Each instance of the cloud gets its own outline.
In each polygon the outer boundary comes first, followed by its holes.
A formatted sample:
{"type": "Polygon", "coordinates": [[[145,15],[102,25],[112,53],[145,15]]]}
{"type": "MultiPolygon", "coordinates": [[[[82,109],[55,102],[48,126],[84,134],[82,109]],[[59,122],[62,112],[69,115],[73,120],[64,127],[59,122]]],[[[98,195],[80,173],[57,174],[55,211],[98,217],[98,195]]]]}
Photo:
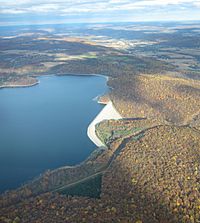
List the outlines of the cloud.
{"type": "Polygon", "coordinates": [[[10,9],[2,9],[1,12],[3,14],[21,14],[26,13],[26,10],[10,9]]]}
{"type": "Polygon", "coordinates": [[[10,0],[0,0],[0,19],[4,18],[5,21],[7,17],[15,19],[22,15],[32,17],[42,17],[46,16],[55,17],[61,17],[65,16],[71,21],[72,17],[75,15],[80,18],[92,18],[101,19],[108,16],[111,21],[113,17],[115,20],[118,15],[118,20],[132,18],[137,21],[137,17],[146,20],[150,20],[156,16],[160,20],[162,20],[163,16],[168,13],[172,16],[169,18],[176,18],[176,14],[181,16],[183,10],[187,11],[187,14],[182,15],[182,19],[185,19],[196,16],[200,20],[200,15],[198,16],[197,10],[199,10],[200,4],[200,0],[72,0],[74,1],[68,0],[16,0],[18,1],[10,0]]]}
{"type": "Polygon", "coordinates": [[[144,8],[151,7],[165,6],[174,5],[181,5],[186,3],[195,6],[200,6],[200,0],[103,0],[93,0],[95,1],[87,0],[72,0],[74,1],[66,0],[22,0],[14,1],[4,0],[0,0],[0,13],[20,13],[24,12],[28,13],[35,12],[33,13],[42,12],[50,12],[54,11],[59,12],[65,11],[81,13],[82,12],[97,12],[103,10],[107,11],[126,10],[131,10],[144,8]]]}
{"type": "Polygon", "coordinates": [[[48,13],[48,12],[60,10],[60,6],[57,4],[44,4],[40,5],[35,5],[31,6],[28,10],[28,12],[32,12],[33,14],[33,12],[38,13],[48,13]]]}
{"type": "Polygon", "coordinates": [[[200,0],[195,2],[194,1],[194,5],[197,7],[200,7],[200,0]]]}

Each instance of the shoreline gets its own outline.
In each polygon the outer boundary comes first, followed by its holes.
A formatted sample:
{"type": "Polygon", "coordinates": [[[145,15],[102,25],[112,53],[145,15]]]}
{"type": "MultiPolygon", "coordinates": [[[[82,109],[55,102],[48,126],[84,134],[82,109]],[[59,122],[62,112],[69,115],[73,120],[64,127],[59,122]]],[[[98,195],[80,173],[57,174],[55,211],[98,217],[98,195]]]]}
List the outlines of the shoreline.
{"type": "MultiPolygon", "coordinates": [[[[89,155],[86,159],[81,162],[71,166],[67,165],[61,166],[57,168],[53,169],[50,170],[51,173],[59,171],[65,169],[73,169],[79,167],[84,164],[92,157],[94,153],[98,153],[98,152],[107,148],[105,144],[100,140],[96,134],[96,130],[95,125],[100,122],[104,120],[115,119],[115,120],[120,119],[122,119],[122,116],[118,113],[113,104],[111,101],[107,102],[101,102],[99,99],[100,95],[99,94],[96,98],[96,103],[100,104],[105,105],[102,109],[92,121],[89,125],[86,131],[87,131],[87,135],[89,139],[90,140],[97,146],[89,155]]],[[[15,84],[6,85],[2,85],[0,86],[0,90],[4,88],[21,88],[32,87],[37,85],[40,84],[40,80],[36,79],[37,80],[35,83],[29,84],[19,84],[13,85],[15,84]]],[[[45,171],[34,177],[30,180],[28,180],[24,182],[22,182],[21,186],[18,187],[14,189],[8,189],[8,191],[17,190],[17,189],[22,187],[25,185],[36,181],[42,177],[46,171],[45,171]]],[[[61,76],[83,76],[81,77],[88,76],[93,76],[102,77],[106,79],[106,86],[109,79],[109,76],[98,74],[80,75],[67,74],[61,76]]],[[[40,75],[36,77],[45,77],[58,76],[58,77],[61,75],[57,75],[52,74],[48,75],[40,75]]],[[[5,192],[4,190],[4,192],[0,194],[4,194],[5,192]]]]}
{"type": "MultiPolygon", "coordinates": [[[[109,101],[105,106],[100,112],[89,125],[87,130],[87,134],[90,140],[98,147],[103,147],[105,148],[106,146],[98,137],[96,134],[96,124],[97,124],[104,120],[108,120],[112,119],[115,120],[122,119],[122,117],[115,108],[112,102],[113,101],[109,101]]],[[[98,103],[100,103],[99,100],[98,103]]]]}
{"type": "Polygon", "coordinates": [[[100,74],[61,74],[63,75],[55,74],[48,74],[46,75],[32,75],[32,77],[34,77],[36,81],[35,83],[29,84],[9,84],[8,82],[8,85],[4,84],[5,85],[0,85],[0,89],[9,88],[23,88],[30,87],[40,84],[40,80],[36,79],[39,77],[39,78],[41,77],[45,77],[58,76],[56,77],[63,76],[84,76],[82,77],[87,76],[93,76],[102,77],[106,79],[106,85],[109,79],[109,76],[100,74]]]}
{"type": "MultiPolygon", "coordinates": [[[[104,120],[115,119],[115,120],[119,119],[123,118],[122,117],[117,111],[110,100],[108,103],[97,100],[97,103],[105,105],[105,106],[89,125],[87,129],[87,135],[90,140],[98,147],[105,147],[107,146],[103,144],[97,136],[96,134],[96,130],[95,125],[104,120]]],[[[109,79],[109,76],[101,74],[71,74],[61,75],[51,74],[49,75],[35,75],[36,78],[38,77],[57,76],[83,76],[81,77],[88,76],[93,76],[102,77],[106,79],[106,86],[109,79]]],[[[21,88],[32,87],[37,85],[40,84],[40,80],[36,79],[36,80],[36,82],[31,84],[15,84],[1,85],[0,87],[0,91],[1,89],[10,88],[21,88]]],[[[100,96],[98,96],[94,98],[98,100],[100,96]]]]}
{"type": "Polygon", "coordinates": [[[35,86],[39,84],[40,82],[38,79],[37,82],[30,84],[23,84],[19,85],[21,84],[18,84],[14,85],[16,84],[6,85],[2,85],[1,84],[0,89],[9,88],[23,88],[35,86]]]}
{"type": "MultiPolygon", "coordinates": [[[[124,118],[118,113],[113,104],[111,100],[107,103],[100,102],[98,99],[97,103],[105,105],[103,108],[97,115],[89,125],[87,129],[87,135],[90,140],[97,146],[89,155],[86,159],[79,163],[71,166],[68,165],[59,167],[54,169],[50,169],[51,173],[56,173],[57,171],[71,169],[75,169],[81,167],[81,166],[86,164],[91,158],[93,155],[94,154],[99,152],[100,151],[107,149],[106,145],[100,140],[96,134],[96,130],[95,125],[104,120],[114,119],[116,120],[124,118]],[[98,140],[99,144],[96,144],[98,140]]],[[[29,183],[39,179],[43,176],[44,173],[41,173],[40,175],[29,181],[26,182],[29,183]]],[[[24,186],[25,184],[25,183],[21,185],[24,186]]]]}

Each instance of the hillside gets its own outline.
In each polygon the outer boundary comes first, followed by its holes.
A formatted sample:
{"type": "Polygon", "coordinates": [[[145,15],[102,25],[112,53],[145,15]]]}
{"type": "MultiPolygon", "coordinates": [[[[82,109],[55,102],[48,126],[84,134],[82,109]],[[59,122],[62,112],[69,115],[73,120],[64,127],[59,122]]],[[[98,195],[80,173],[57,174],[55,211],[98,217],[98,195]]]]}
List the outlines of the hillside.
{"type": "Polygon", "coordinates": [[[141,75],[133,76],[129,75],[125,75],[115,79],[111,79],[109,82],[113,89],[111,93],[111,97],[116,107],[121,114],[125,117],[133,117],[154,118],[162,120],[166,120],[167,122],[179,124],[188,124],[197,116],[200,111],[200,81],[168,76],[164,75],[141,75]]]}
{"type": "MultiPolygon", "coordinates": [[[[106,171],[102,178],[101,191],[100,199],[65,196],[54,193],[48,193],[24,200],[14,205],[5,206],[0,212],[2,222],[12,222],[15,218],[15,222],[114,222],[198,222],[200,206],[199,200],[200,194],[200,174],[199,176],[200,155],[199,132],[189,127],[161,126],[148,128],[139,139],[135,138],[130,138],[122,146],[122,150],[106,171]]],[[[114,140],[110,147],[118,147],[114,140]]],[[[132,124],[131,121],[126,124],[134,126],[135,120],[132,124]]]]}

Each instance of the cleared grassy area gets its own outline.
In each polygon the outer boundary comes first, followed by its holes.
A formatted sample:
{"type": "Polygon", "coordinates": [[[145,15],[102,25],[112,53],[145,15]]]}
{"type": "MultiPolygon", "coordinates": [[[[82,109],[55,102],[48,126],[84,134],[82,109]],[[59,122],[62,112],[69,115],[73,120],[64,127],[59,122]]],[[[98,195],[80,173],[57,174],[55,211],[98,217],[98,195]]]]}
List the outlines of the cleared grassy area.
{"type": "Polygon", "coordinates": [[[98,124],[97,123],[96,130],[97,134],[101,141],[102,141],[106,144],[108,144],[114,140],[118,138],[123,138],[135,133],[143,130],[145,128],[139,127],[131,127],[127,125],[116,125],[108,124],[110,123],[106,121],[98,124]]]}
{"type": "Polygon", "coordinates": [[[139,140],[144,137],[144,133],[140,133],[142,134],[138,134],[137,136],[132,137],[131,141],[135,141],[139,140]]]}
{"type": "Polygon", "coordinates": [[[100,198],[101,188],[102,176],[100,173],[97,177],[96,175],[95,177],[85,181],[77,184],[77,185],[67,188],[59,192],[61,194],[75,196],[79,196],[95,198],[100,198]]]}
{"type": "Polygon", "coordinates": [[[87,54],[73,55],[64,55],[66,54],[62,55],[58,54],[56,60],[58,61],[62,61],[75,60],[90,59],[98,58],[97,57],[96,53],[85,53],[87,54]]]}

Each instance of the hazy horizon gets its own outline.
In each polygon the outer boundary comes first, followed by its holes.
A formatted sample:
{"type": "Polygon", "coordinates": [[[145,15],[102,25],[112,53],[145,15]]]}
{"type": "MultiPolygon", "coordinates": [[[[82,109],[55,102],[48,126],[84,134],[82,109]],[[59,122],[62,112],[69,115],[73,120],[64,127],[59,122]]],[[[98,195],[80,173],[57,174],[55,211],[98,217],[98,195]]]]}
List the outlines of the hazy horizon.
{"type": "Polygon", "coordinates": [[[126,22],[150,22],[161,21],[159,22],[168,21],[196,21],[200,20],[200,0],[131,0],[93,0],[95,1],[87,0],[76,0],[72,1],[66,0],[24,0],[20,0],[16,2],[12,1],[0,0],[1,5],[0,8],[0,26],[15,25],[53,24],[76,23],[103,23],[126,22]]]}

